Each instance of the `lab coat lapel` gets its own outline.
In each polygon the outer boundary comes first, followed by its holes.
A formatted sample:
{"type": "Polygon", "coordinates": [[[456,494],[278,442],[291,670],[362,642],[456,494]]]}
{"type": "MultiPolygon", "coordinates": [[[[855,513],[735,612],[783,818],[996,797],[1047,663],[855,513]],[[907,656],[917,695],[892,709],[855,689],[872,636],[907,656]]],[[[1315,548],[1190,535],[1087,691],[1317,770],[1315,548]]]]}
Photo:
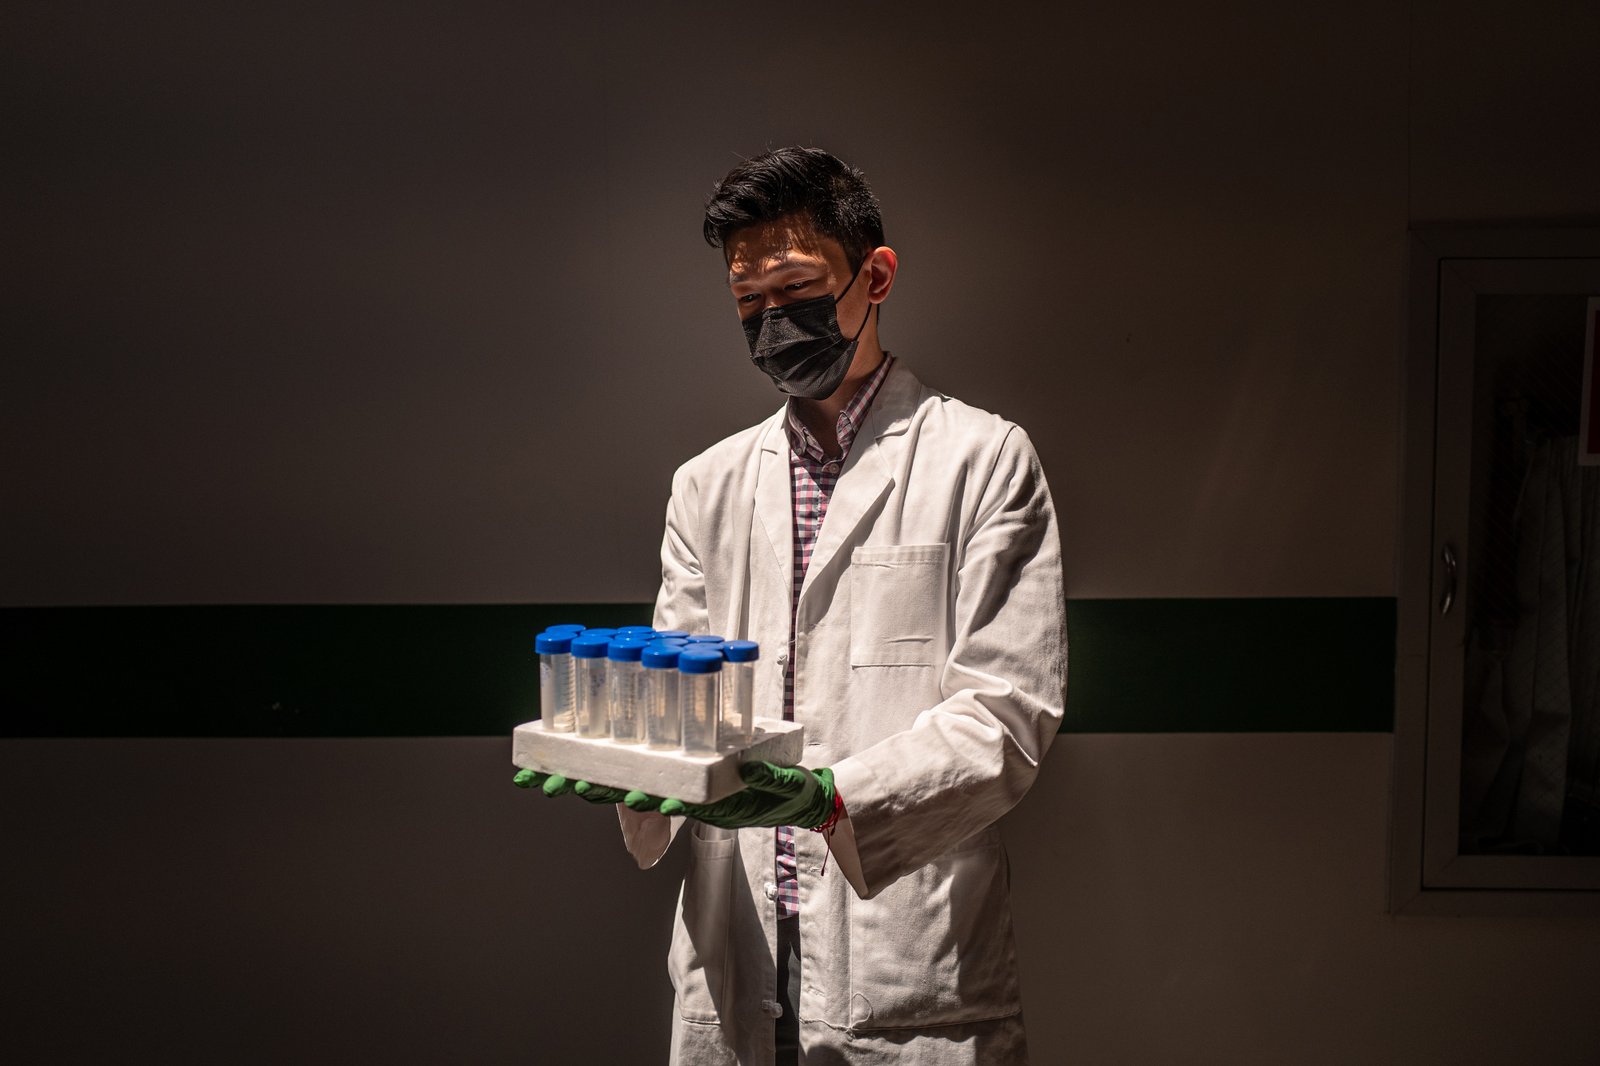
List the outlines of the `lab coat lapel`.
{"type": "MultiPolygon", "coordinates": [[[[793,566],[791,490],[787,438],[783,429],[784,412],[780,411],[778,416],[770,422],[761,439],[761,452],[755,490],[755,524],[760,526],[773,553],[773,560],[782,584],[788,585],[793,566]]],[[[754,567],[757,554],[753,549],[750,554],[750,562],[754,567]]]]}

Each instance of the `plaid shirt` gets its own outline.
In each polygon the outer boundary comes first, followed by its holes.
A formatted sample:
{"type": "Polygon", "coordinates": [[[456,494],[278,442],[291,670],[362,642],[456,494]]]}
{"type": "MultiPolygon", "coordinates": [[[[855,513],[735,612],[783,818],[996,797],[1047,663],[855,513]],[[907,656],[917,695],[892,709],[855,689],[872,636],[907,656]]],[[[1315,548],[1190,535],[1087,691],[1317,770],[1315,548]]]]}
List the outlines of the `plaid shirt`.
{"type": "MultiPolygon", "coordinates": [[[[784,674],[784,719],[794,719],[794,624],[800,591],[838,476],[847,458],[862,419],[890,369],[893,357],[886,353],[879,366],[840,412],[836,424],[839,454],[829,457],[798,417],[791,402],[787,415],[786,428],[790,445],[793,534],[791,625],[784,674]]],[[[775,897],[778,918],[792,917],[800,913],[793,826],[776,829],[775,897]]]]}

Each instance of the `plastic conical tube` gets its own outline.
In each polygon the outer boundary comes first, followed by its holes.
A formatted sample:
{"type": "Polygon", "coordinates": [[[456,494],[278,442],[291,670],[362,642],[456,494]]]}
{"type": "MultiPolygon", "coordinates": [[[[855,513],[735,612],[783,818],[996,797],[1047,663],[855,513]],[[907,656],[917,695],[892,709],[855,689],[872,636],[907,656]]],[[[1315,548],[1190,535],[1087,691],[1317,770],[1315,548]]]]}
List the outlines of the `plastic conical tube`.
{"type": "Polygon", "coordinates": [[[753,706],[755,661],[759,658],[759,645],[752,641],[728,641],[721,645],[724,657],[722,721],[719,741],[724,748],[736,749],[748,746],[753,740],[753,706]]]}
{"type": "Polygon", "coordinates": [[[694,649],[692,646],[681,651],[679,657],[679,696],[681,712],[681,729],[684,752],[691,754],[715,753],[718,749],[718,737],[721,714],[721,698],[720,685],[723,660],[720,651],[694,649]]]}

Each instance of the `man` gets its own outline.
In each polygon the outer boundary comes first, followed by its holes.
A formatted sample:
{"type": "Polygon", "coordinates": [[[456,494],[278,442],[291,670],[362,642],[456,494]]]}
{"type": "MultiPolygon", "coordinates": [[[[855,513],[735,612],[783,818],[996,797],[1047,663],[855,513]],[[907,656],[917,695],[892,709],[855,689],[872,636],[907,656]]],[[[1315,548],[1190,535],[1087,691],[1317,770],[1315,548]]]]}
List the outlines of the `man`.
{"type": "Polygon", "coordinates": [[[927,388],[879,344],[878,315],[896,280],[897,256],[884,242],[878,204],[858,171],[823,151],[793,146],[740,163],[715,189],[705,212],[705,238],[724,252],[730,287],[754,361],[789,399],[773,417],[712,447],[677,470],[668,507],[655,626],[758,640],[757,714],[790,716],[805,726],[805,771],[746,766],[747,791],[702,809],[631,793],[619,810],[626,844],[642,868],[655,864],[684,825],[691,854],[668,961],[676,996],[672,1061],[689,1064],[905,1062],[928,1066],[1027,1061],[1008,901],[1008,865],[995,822],[1026,793],[1063,714],[1066,643],[1058,529],[1044,475],[1022,429],[927,388]]]}

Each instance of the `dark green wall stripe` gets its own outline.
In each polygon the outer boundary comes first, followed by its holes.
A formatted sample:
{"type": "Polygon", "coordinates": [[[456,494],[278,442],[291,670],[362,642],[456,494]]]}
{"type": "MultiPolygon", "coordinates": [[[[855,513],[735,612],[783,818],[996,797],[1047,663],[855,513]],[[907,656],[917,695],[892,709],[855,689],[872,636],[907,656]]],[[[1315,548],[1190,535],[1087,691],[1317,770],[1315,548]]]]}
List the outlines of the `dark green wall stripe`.
{"type": "Polygon", "coordinates": [[[1389,731],[1393,730],[1396,632],[1395,600],[1388,598],[1069,600],[1069,675],[1066,732],[1389,731]]]}
{"type": "MultiPolygon", "coordinates": [[[[0,678],[4,679],[2,735],[12,737],[283,737],[501,735],[537,714],[533,632],[567,620],[591,625],[648,623],[647,604],[606,605],[178,606],[0,608],[0,678]]],[[[1074,600],[1068,603],[1071,639],[1067,732],[1222,731],[1386,731],[1392,729],[1395,616],[1393,599],[1074,600]]]]}

